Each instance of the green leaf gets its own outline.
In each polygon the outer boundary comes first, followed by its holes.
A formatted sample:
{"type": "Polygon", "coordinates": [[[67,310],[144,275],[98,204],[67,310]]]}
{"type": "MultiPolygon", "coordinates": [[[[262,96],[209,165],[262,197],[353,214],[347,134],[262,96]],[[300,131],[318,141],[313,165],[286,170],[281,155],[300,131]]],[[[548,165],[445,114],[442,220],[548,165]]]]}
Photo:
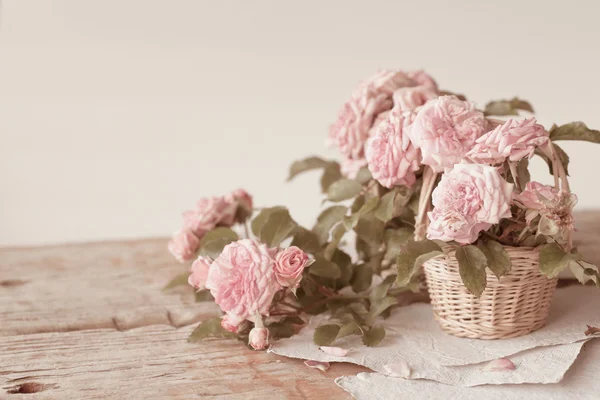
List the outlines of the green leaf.
{"type": "Polygon", "coordinates": [[[258,237],[260,234],[262,227],[272,213],[283,210],[287,210],[287,208],[283,206],[274,206],[276,207],[265,208],[255,217],[251,223],[251,228],[254,235],[258,237]]]}
{"type": "Polygon", "coordinates": [[[234,338],[237,336],[235,334],[224,329],[221,325],[221,317],[216,317],[200,323],[193,331],[188,338],[188,343],[195,343],[207,338],[234,338]]]}
{"type": "Polygon", "coordinates": [[[371,286],[373,274],[373,270],[369,265],[365,264],[359,264],[354,268],[354,272],[351,280],[352,290],[356,293],[358,293],[368,289],[371,286]]]}
{"type": "Polygon", "coordinates": [[[289,174],[288,181],[292,180],[297,175],[310,170],[318,169],[327,167],[330,163],[316,156],[312,156],[305,159],[296,161],[291,165],[289,174]]]}
{"type": "Polygon", "coordinates": [[[397,274],[396,282],[398,286],[404,286],[409,284],[413,276],[426,261],[443,253],[441,248],[434,242],[429,240],[415,241],[411,239],[402,247],[396,262],[397,274]]]}
{"type": "Polygon", "coordinates": [[[358,172],[356,177],[355,180],[360,183],[363,184],[367,183],[371,178],[372,180],[372,175],[368,168],[369,167],[362,167],[358,172]]]}
{"type": "Polygon", "coordinates": [[[340,327],[340,329],[337,335],[337,338],[340,338],[354,334],[362,334],[362,330],[361,328],[356,321],[351,321],[340,327]]]}
{"type": "Polygon", "coordinates": [[[549,131],[550,137],[553,141],[562,140],[573,140],[586,141],[594,143],[600,143],[600,131],[588,128],[585,123],[577,121],[579,122],[573,122],[559,126],[554,125],[549,131]]]}
{"type": "Polygon", "coordinates": [[[487,264],[491,271],[499,278],[507,274],[511,268],[511,260],[503,245],[493,240],[483,240],[478,243],[478,247],[484,254],[487,260],[487,264]]]}
{"type": "Polygon", "coordinates": [[[549,278],[555,278],[562,270],[568,266],[570,259],[565,251],[556,243],[549,243],[544,245],[540,246],[540,256],[539,260],[540,264],[540,271],[549,278]]]}
{"type": "Polygon", "coordinates": [[[524,110],[529,112],[534,113],[533,107],[526,101],[520,99],[516,97],[510,100],[504,100],[492,101],[487,104],[484,111],[485,115],[507,116],[512,115],[519,115],[518,110],[524,110]]]}
{"type": "Polygon", "coordinates": [[[330,261],[346,231],[344,224],[340,223],[333,228],[331,240],[326,247],[324,251],[324,257],[330,261]]]}
{"type": "Polygon", "coordinates": [[[365,345],[369,347],[373,347],[379,344],[384,339],[386,334],[385,329],[381,326],[374,326],[364,333],[362,340],[365,345]]]}
{"type": "Polygon", "coordinates": [[[375,212],[375,216],[384,223],[390,221],[394,216],[394,201],[396,197],[396,191],[390,191],[383,196],[375,212]]]}
{"type": "Polygon", "coordinates": [[[214,297],[212,295],[209,290],[202,290],[195,292],[195,302],[203,302],[214,301],[214,297]]]}
{"type": "Polygon", "coordinates": [[[297,226],[297,224],[291,217],[287,210],[279,210],[270,214],[261,229],[259,237],[261,241],[271,247],[278,247],[282,241],[291,236],[297,226]]]}
{"type": "Polygon", "coordinates": [[[343,177],[340,171],[340,167],[338,163],[330,163],[324,170],[320,180],[321,188],[323,193],[327,193],[327,191],[332,184],[337,181],[343,178],[343,177]]]}
{"type": "Polygon", "coordinates": [[[313,335],[313,342],[317,345],[321,346],[325,346],[329,345],[336,339],[340,329],[339,325],[330,324],[324,325],[317,327],[313,335]]]}
{"type": "Polygon", "coordinates": [[[387,296],[383,298],[376,301],[371,304],[369,315],[373,318],[378,316],[385,311],[390,307],[398,303],[397,299],[395,297],[387,296]]]}
{"type": "Polygon", "coordinates": [[[393,275],[389,275],[391,276],[386,277],[382,282],[373,289],[370,295],[370,300],[372,303],[378,301],[382,299],[387,295],[388,291],[396,279],[393,275]]]}
{"type": "Polygon", "coordinates": [[[360,218],[357,224],[354,229],[358,237],[362,240],[371,245],[377,246],[381,246],[383,240],[384,226],[383,222],[369,215],[360,218]]]}
{"type": "Polygon", "coordinates": [[[269,337],[275,340],[284,338],[288,338],[292,336],[296,333],[293,323],[284,319],[284,320],[277,322],[271,323],[268,327],[269,333],[269,337]]]}
{"type": "MultiPolygon", "coordinates": [[[[560,147],[555,143],[553,143],[554,149],[567,175],[569,174],[569,165],[570,159],[566,152],[560,147]]],[[[549,169],[549,172],[552,176],[553,172],[552,165],[552,160],[547,156],[539,149],[535,149],[535,154],[541,157],[547,164],[549,169]]]]}
{"type": "Polygon", "coordinates": [[[386,250],[384,258],[387,262],[395,262],[401,251],[401,247],[407,243],[413,236],[414,233],[412,229],[408,228],[400,228],[398,229],[389,229],[385,230],[384,237],[384,241],[386,245],[386,250]]]}
{"type": "Polygon", "coordinates": [[[162,289],[164,290],[168,290],[175,287],[184,285],[188,285],[188,279],[190,274],[191,273],[187,272],[185,273],[179,274],[169,281],[169,283],[162,289]]]}
{"type": "Polygon", "coordinates": [[[359,195],[362,190],[362,185],[355,181],[347,179],[341,179],[331,184],[327,190],[327,200],[334,202],[338,202],[350,199],[355,197],[359,195]]]}
{"type": "Polygon", "coordinates": [[[296,246],[298,247],[307,253],[311,254],[315,254],[321,251],[321,247],[317,235],[313,232],[308,230],[302,227],[298,227],[295,232],[294,237],[291,243],[291,246],[296,246]]]}
{"type": "Polygon", "coordinates": [[[525,188],[525,186],[531,179],[530,173],[529,170],[529,161],[527,158],[523,158],[525,159],[520,160],[517,165],[517,174],[519,182],[521,188],[525,188]]]}
{"type": "Polygon", "coordinates": [[[364,215],[368,214],[376,208],[380,198],[374,196],[365,201],[359,209],[350,216],[346,216],[343,221],[345,226],[347,230],[353,229],[357,224],[360,218],[364,215]]]}
{"type": "Polygon", "coordinates": [[[218,227],[206,233],[200,242],[200,249],[199,254],[203,256],[215,259],[219,256],[225,246],[239,239],[238,236],[232,229],[225,227],[218,227]]]}
{"type": "Polygon", "coordinates": [[[338,205],[340,206],[333,206],[323,210],[317,219],[317,222],[313,228],[313,232],[317,235],[318,240],[321,245],[327,242],[329,238],[329,233],[333,226],[335,225],[343,219],[348,209],[344,206],[338,205]]]}
{"type": "Polygon", "coordinates": [[[326,278],[331,278],[336,279],[341,277],[341,270],[339,266],[333,262],[329,261],[322,257],[318,256],[315,258],[315,262],[312,263],[309,268],[309,273],[318,276],[326,278]]]}
{"type": "Polygon", "coordinates": [[[458,247],[455,254],[459,265],[459,273],[463,282],[463,283],[470,293],[477,297],[480,297],[486,286],[487,280],[486,275],[487,259],[485,255],[480,249],[473,245],[469,245],[458,247]]]}
{"type": "Polygon", "coordinates": [[[545,217],[547,216],[542,215],[538,224],[538,232],[543,235],[550,236],[554,236],[560,232],[560,227],[556,221],[552,219],[545,217]]]}

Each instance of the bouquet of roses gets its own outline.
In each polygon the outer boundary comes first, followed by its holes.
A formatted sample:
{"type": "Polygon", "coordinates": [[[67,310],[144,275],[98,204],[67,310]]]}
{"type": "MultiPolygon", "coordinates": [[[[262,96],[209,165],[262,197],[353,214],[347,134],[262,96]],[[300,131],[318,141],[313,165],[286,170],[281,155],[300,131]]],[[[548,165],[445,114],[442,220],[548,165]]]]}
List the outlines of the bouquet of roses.
{"type": "MultiPolygon", "coordinates": [[[[334,203],[323,210],[311,230],[297,224],[284,206],[254,209],[251,196],[241,189],[226,196],[200,200],[194,210],[185,212],[183,228],[171,241],[168,248],[180,262],[193,261],[189,282],[197,291],[198,300],[214,299],[224,316],[200,324],[189,340],[215,336],[236,336],[256,349],[264,349],[270,340],[294,335],[307,321],[307,315],[329,312],[333,322],[316,328],[314,342],[324,347],[349,334],[361,335],[364,345],[375,346],[385,337],[385,331],[377,322],[379,317],[386,317],[404,292],[423,290],[422,264],[444,252],[457,251],[464,285],[476,296],[484,292],[487,267],[499,278],[509,272],[511,265],[503,246],[541,246],[540,270],[551,278],[568,266],[582,282],[592,280],[599,285],[598,268],[584,261],[572,246],[573,210],[577,198],[570,193],[567,179],[568,155],[554,142],[560,140],[584,140],[600,143],[600,133],[577,122],[546,130],[532,118],[503,120],[497,117],[516,116],[521,111],[534,112],[529,103],[518,99],[491,102],[481,111],[462,96],[439,90],[435,81],[423,71],[409,72],[383,70],[361,83],[344,106],[330,130],[328,142],[338,148],[342,156],[341,163],[312,156],[291,164],[290,179],[306,171],[322,169],[321,186],[327,202],[334,203]],[[537,154],[547,162],[556,180],[553,187],[529,180],[528,159],[537,154]]],[[[174,278],[168,288],[187,280],[187,276],[174,278]]]]}

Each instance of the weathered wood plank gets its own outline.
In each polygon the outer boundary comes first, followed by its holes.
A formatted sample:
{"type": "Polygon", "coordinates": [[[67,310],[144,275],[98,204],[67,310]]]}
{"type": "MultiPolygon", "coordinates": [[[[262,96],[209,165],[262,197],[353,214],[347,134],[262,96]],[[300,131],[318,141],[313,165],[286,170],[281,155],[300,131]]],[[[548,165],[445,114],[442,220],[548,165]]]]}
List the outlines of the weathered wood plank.
{"type": "Polygon", "coordinates": [[[247,399],[280,398],[340,399],[349,397],[333,383],[333,378],[347,374],[355,374],[366,369],[348,364],[337,364],[325,373],[307,367],[299,360],[291,360],[263,352],[251,351],[235,340],[213,340],[190,345],[185,341],[193,327],[175,328],[163,325],[154,325],[122,332],[111,330],[94,330],[9,336],[2,338],[0,345],[0,393],[32,389],[44,390],[28,398],[51,399],[102,398],[131,399],[162,398],[243,398],[247,399]]]}
{"type": "Polygon", "coordinates": [[[110,328],[122,330],[153,324],[167,324],[181,326],[195,322],[218,312],[215,306],[194,303],[192,291],[187,287],[165,293],[160,290],[173,276],[186,270],[184,266],[175,262],[165,248],[166,239],[151,239],[138,241],[68,245],[34,248],[0,249],[0,322],[0,336],[45,332],[60,332],[87,329],[110,328]]]}

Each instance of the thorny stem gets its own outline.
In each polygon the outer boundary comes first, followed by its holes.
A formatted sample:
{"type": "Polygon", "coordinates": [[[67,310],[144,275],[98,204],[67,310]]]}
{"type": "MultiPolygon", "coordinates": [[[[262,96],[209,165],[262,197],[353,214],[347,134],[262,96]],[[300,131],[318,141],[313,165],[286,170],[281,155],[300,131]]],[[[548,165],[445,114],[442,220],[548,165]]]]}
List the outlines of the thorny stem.
{"type": "Polygon", "coordinates": [[[511,161],[508,162],[511,174],[515,185],[519,191],[523,191],[522,190],[520,183],[518,179],[516,164],[514,162],[510,162],[511,161]]]}
{"type": "Polygon", "coordinates": [[[244,229],[245,237],[246,239],[250,239],[250,235],[249,230],[248,223],[247,221],[242,225],[244,225],[244,229]]]}

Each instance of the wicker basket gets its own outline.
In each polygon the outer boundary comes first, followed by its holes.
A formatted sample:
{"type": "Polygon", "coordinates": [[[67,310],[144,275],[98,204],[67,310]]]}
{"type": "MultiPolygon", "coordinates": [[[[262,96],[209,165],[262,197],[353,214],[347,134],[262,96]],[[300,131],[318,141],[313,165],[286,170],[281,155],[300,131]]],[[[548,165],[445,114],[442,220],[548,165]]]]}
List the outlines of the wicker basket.
{"type": "Polygon", "coordinates": [[[557,279],[548,279],[539,272],[539,253],[536,249],[524,247],[505,247],[512,262],[511,271],[498,280],[487,268],[487,286],[480,298],[476,298],[467,291],[459,275],[458,262],[453,253],[431,259],[424,264],[424,268],[430,297],[435,317],[443,330],[455,336],[482,339],[500,339],[521,336],[541,328],[545,324],[557,279]]]}

